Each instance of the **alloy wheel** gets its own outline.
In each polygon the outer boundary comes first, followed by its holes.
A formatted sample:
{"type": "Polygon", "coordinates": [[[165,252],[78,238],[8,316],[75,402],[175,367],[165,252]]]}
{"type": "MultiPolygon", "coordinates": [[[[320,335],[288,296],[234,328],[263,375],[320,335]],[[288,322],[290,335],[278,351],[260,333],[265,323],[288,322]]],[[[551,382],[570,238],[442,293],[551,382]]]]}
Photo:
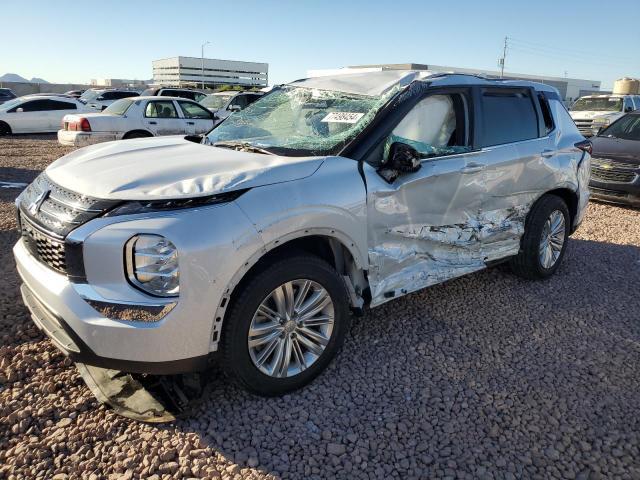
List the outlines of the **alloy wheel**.
{"type": "Polygon", "coordinates": [[[308,368],[320,358],[331,338],[334,325],[334,304],[327,290],[318,283],[307,279],[298,279],[284,283],[272,291],[261,303],[254,314],[248,331],[248,348],[252,362],[261,372],[271,377],[284,378],[296,375],[308,368]]]}
{"type": "Polygon", "coordinates": [[[546,269],[550,269],[555,265],[559,258],[566,238],[566,228],[564,214],[558,210],[554,210],[550,215],[546,221],[542,232],[539,250],[539,259],[542,266],[546,269]]]}

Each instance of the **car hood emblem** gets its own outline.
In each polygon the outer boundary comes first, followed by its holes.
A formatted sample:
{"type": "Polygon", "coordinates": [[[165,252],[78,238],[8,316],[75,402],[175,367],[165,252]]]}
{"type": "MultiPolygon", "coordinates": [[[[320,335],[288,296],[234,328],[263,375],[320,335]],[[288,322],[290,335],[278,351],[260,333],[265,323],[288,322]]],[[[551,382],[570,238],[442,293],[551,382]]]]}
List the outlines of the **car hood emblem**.
{"type": "Polygon", "coordinates": [[[48,197],[50,193],[50,189],[46,189],[39,194],[30,204],[28,208],[29,213],[34,216],[39,212],[41,206],[48,197]]]}

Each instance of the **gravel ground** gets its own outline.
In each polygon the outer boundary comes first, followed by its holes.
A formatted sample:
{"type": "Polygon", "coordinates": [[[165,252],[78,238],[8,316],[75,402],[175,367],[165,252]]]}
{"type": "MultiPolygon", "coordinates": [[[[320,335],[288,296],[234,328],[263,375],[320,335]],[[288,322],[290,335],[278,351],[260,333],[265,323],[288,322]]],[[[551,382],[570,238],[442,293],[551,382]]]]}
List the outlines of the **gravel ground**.
{"type": "MultiPolygon", "coordinates": [[[[307,388],[281,398],[265,399],[248,395],[219,378],[196,413],[189,418],[159,427],[121,419],[94,399],[73,367],[32,324],[18,295],[18,281],[10,249],[15,240],[12,202],[18,190],[0,189],[0,232],[3,287],[0,292],[0,477],[13,478],[252,478],[531,478],[550,479],[640,478],[640,374],[637,367],[640,361],[640,211],[591,203],[586,221],[571,240],[568,253],[556,276],[545,282],[525,282],[499,267],[452,281],[386,304],[356,321],[341,353],[325,373],[307,388]]],[[[0,180],[27,181],[50,162],[67,151],[50,139],[0,139],[0,180]]]]}

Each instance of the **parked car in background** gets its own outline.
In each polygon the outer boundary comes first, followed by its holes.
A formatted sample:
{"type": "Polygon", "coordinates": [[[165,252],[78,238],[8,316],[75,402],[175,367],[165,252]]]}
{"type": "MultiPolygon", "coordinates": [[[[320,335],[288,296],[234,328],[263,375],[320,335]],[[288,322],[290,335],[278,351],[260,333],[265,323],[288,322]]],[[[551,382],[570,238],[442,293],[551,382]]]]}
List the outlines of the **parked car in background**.
{"type": "Polygon", "coordinates": [[[16,200],[22,235],[14,250],[23,298],[37,324],[72,360],[105,368],[146,373],[175,373],[207,368],[218,358],[224,371],[243,387],[263,395],[282,394],[305,385],[326,368],[349,331],[350,309],[359,312],[366,306],[375,307],[418,290],[509,260],[514,273],[530,279],[547,279],[559,269],[571,235],[583,220],[589,196],[590,144],[578,131],[553,86],[523,81],[482,79],[477,76],[391,70],[377,72],[312,78],[279,87],[213,129],[202,141],[178,136],[107,143],[77,150],[52,163],[16,200]]]}
{"type": "Polygon", "coordinates": [[[67,115],[62,119],[62,128],[58,132],[59,143],[66,145],[80,146],[114,140],[181,134],[193,135],[206,133],[213,128],[214,120],[211,113],[195,101],[176,97],[133,97],[116,101],[100,113],[90,113],[67,115]]]}
{"type": "Polygon", "coordinates": [[[77,99],[95,111],[101,111],[103,110],[117,100],[124,98],[139,96],[139,92],[127,89],[88,89],[77,99]]]}
{"type": "Polygon", "coordinates": [[[638,207],[640,207],[640,111],[627,114],[610,125],[592,138],[593,149],[590,186],[592,197],[599,200],[638,207]]]}
{"type": "Polygon", "coordinates": [[[82,89],[80,90],[72,90],[65,93],[75,98],[79,98],[86,90],[82,89]]]}
{"type": "Polygon", "coordinates": [[[636,95],[623,95],[613,94],[611,95],[592,95],[581,97],[570,107],[570,114],[577,126],[579,130],[586,138],[597,134],[600,129],[609,125],[626,113],[640,109],[640,98],[636,95]]]}
{"type": "Polygon", "coordinates": [[[15,94],[11,89],[7,88],[0,88],[0,105],[6,102],[15,98],[17,98],[15,94]]]}
{"type": "Polygon", "coordinates": [[[69,97],[62,97],[58,95],[28,95],[14,99],[0,105],[0,134],[54,132],[58,130],[62,118],[67,114],[88,111],[87,107],[76,99],[69,97]]]}
{"type": "Polygon", "coordinates": [[[226,91],[224,92],[219,92],[207,95],[200,103],[214,113],[216,117],[216,125],[233,113],[242,110],[265,94],[262,92],[248,92],[226,91]]]}
{"type": "Polygon", "coordinates": [[[155,88],[149,88],[145,90],[140,94],[143,96],[165,96],[178,97],[190,99],[199,102],[206,97],[206,94],[200,91],[193,89],[184,88],[164,87],[157,87],[155,88]]]}

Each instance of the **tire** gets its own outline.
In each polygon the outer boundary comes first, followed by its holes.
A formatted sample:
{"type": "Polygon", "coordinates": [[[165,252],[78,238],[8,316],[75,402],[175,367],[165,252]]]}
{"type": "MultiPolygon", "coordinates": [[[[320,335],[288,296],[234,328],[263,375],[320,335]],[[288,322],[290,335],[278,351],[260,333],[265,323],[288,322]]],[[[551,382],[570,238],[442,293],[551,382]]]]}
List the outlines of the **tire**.
{"type": "MultiPolygon", "coordinates": [[[[247,390],[263,396],[280,395],[302,387],[310,382],[325,369],[340,348],[350,325],[347,291],[343,281],[335,270],[326,262],[315,256],[304,253],[297,253],[292,256],[274,260],[243,285],[240,294],[234,299],[223,327],[221,352],[223,369],[227,376],[247,390]],[[275,302],[276,289],[292,284],[290,299],[301,297],[310,299],[300,305],[300,310],[304,310],[305,305],[311,306],[314,294],[320,299],[323,288],[332,303],[333,322],[329,333],[323,333],[324,350],[317,355],[306,347],[309,341],[308,333],[309,329],[317,333],[324,329],[328,332],[329,326],[309,326],[298,322],[296,313],[288,320],[271,319],[258,313],[258,309],[268,305],[271,313],[281,314],[275,302]],[[274,353],[266,355],[262,368],[269,371],[269,365],[285,365],[276,361],[279,345],[291,345],[290,364],[285,374],[282,366],[280,373],[270,375],[261,370],[257,363],[275,341],[274,353]],[[256,343],[271,335],[278,335],[276,339],[251,348],[249,344],[250,326],[254,326],[254,331],[267,332],[255,329],[267,324],[278,325],[271,333],[252,336],[256,343]],[[302,287],[309,282],[307,291],[302,287]],[[308,363],[305,369],[303,363],[308,363]]],[[[308,321],[328,322],[331,317],[331,309],[328,305],[308,321]]],[[[320,344],[313,341],[316,349],[320,344]]],[[[287,290],[278,290],[281,294],[287,290]]]]}
{"type": "Polygon", "coordinates": [[[134,131],[128,133],[123,136],[123,139],[128,139],[145,138],[152,137],[152,135],[148,133],[138,131],[134,131]]]}
{"type": "MultiPolygon", "coordinates": [[[[564,256],[568,242],[571,220],[568,208],[564,200],[556,195],[546,194],[535,203],[528,214],[525,225],[525,231],[521,243],[520,253],[510,261],[511,270],[517,275],[527,279],[545,279],[554,274],[558,268],[564,256]],[[558,250],[554,249],[553,245],[558,245],[558,241],[544,243],[550,248],[543,248],[543,234],[547,238],[547,228],[551,225],[556,225],[555,220],[559,222],[561,217],[556,214],[561,215],[564,231],[562,243],[558,250]],[[543,257],[543,250],[554,253],[551,257],[543,257]]],[[[556,241],[560,236],[555,236],[556,241]]]]}
{"type": "Polygon", "coordinates": [[[11,127],[6,123],[4,122],[0,122],[0,136],[9,135],[12,133],[11,127]]]}

